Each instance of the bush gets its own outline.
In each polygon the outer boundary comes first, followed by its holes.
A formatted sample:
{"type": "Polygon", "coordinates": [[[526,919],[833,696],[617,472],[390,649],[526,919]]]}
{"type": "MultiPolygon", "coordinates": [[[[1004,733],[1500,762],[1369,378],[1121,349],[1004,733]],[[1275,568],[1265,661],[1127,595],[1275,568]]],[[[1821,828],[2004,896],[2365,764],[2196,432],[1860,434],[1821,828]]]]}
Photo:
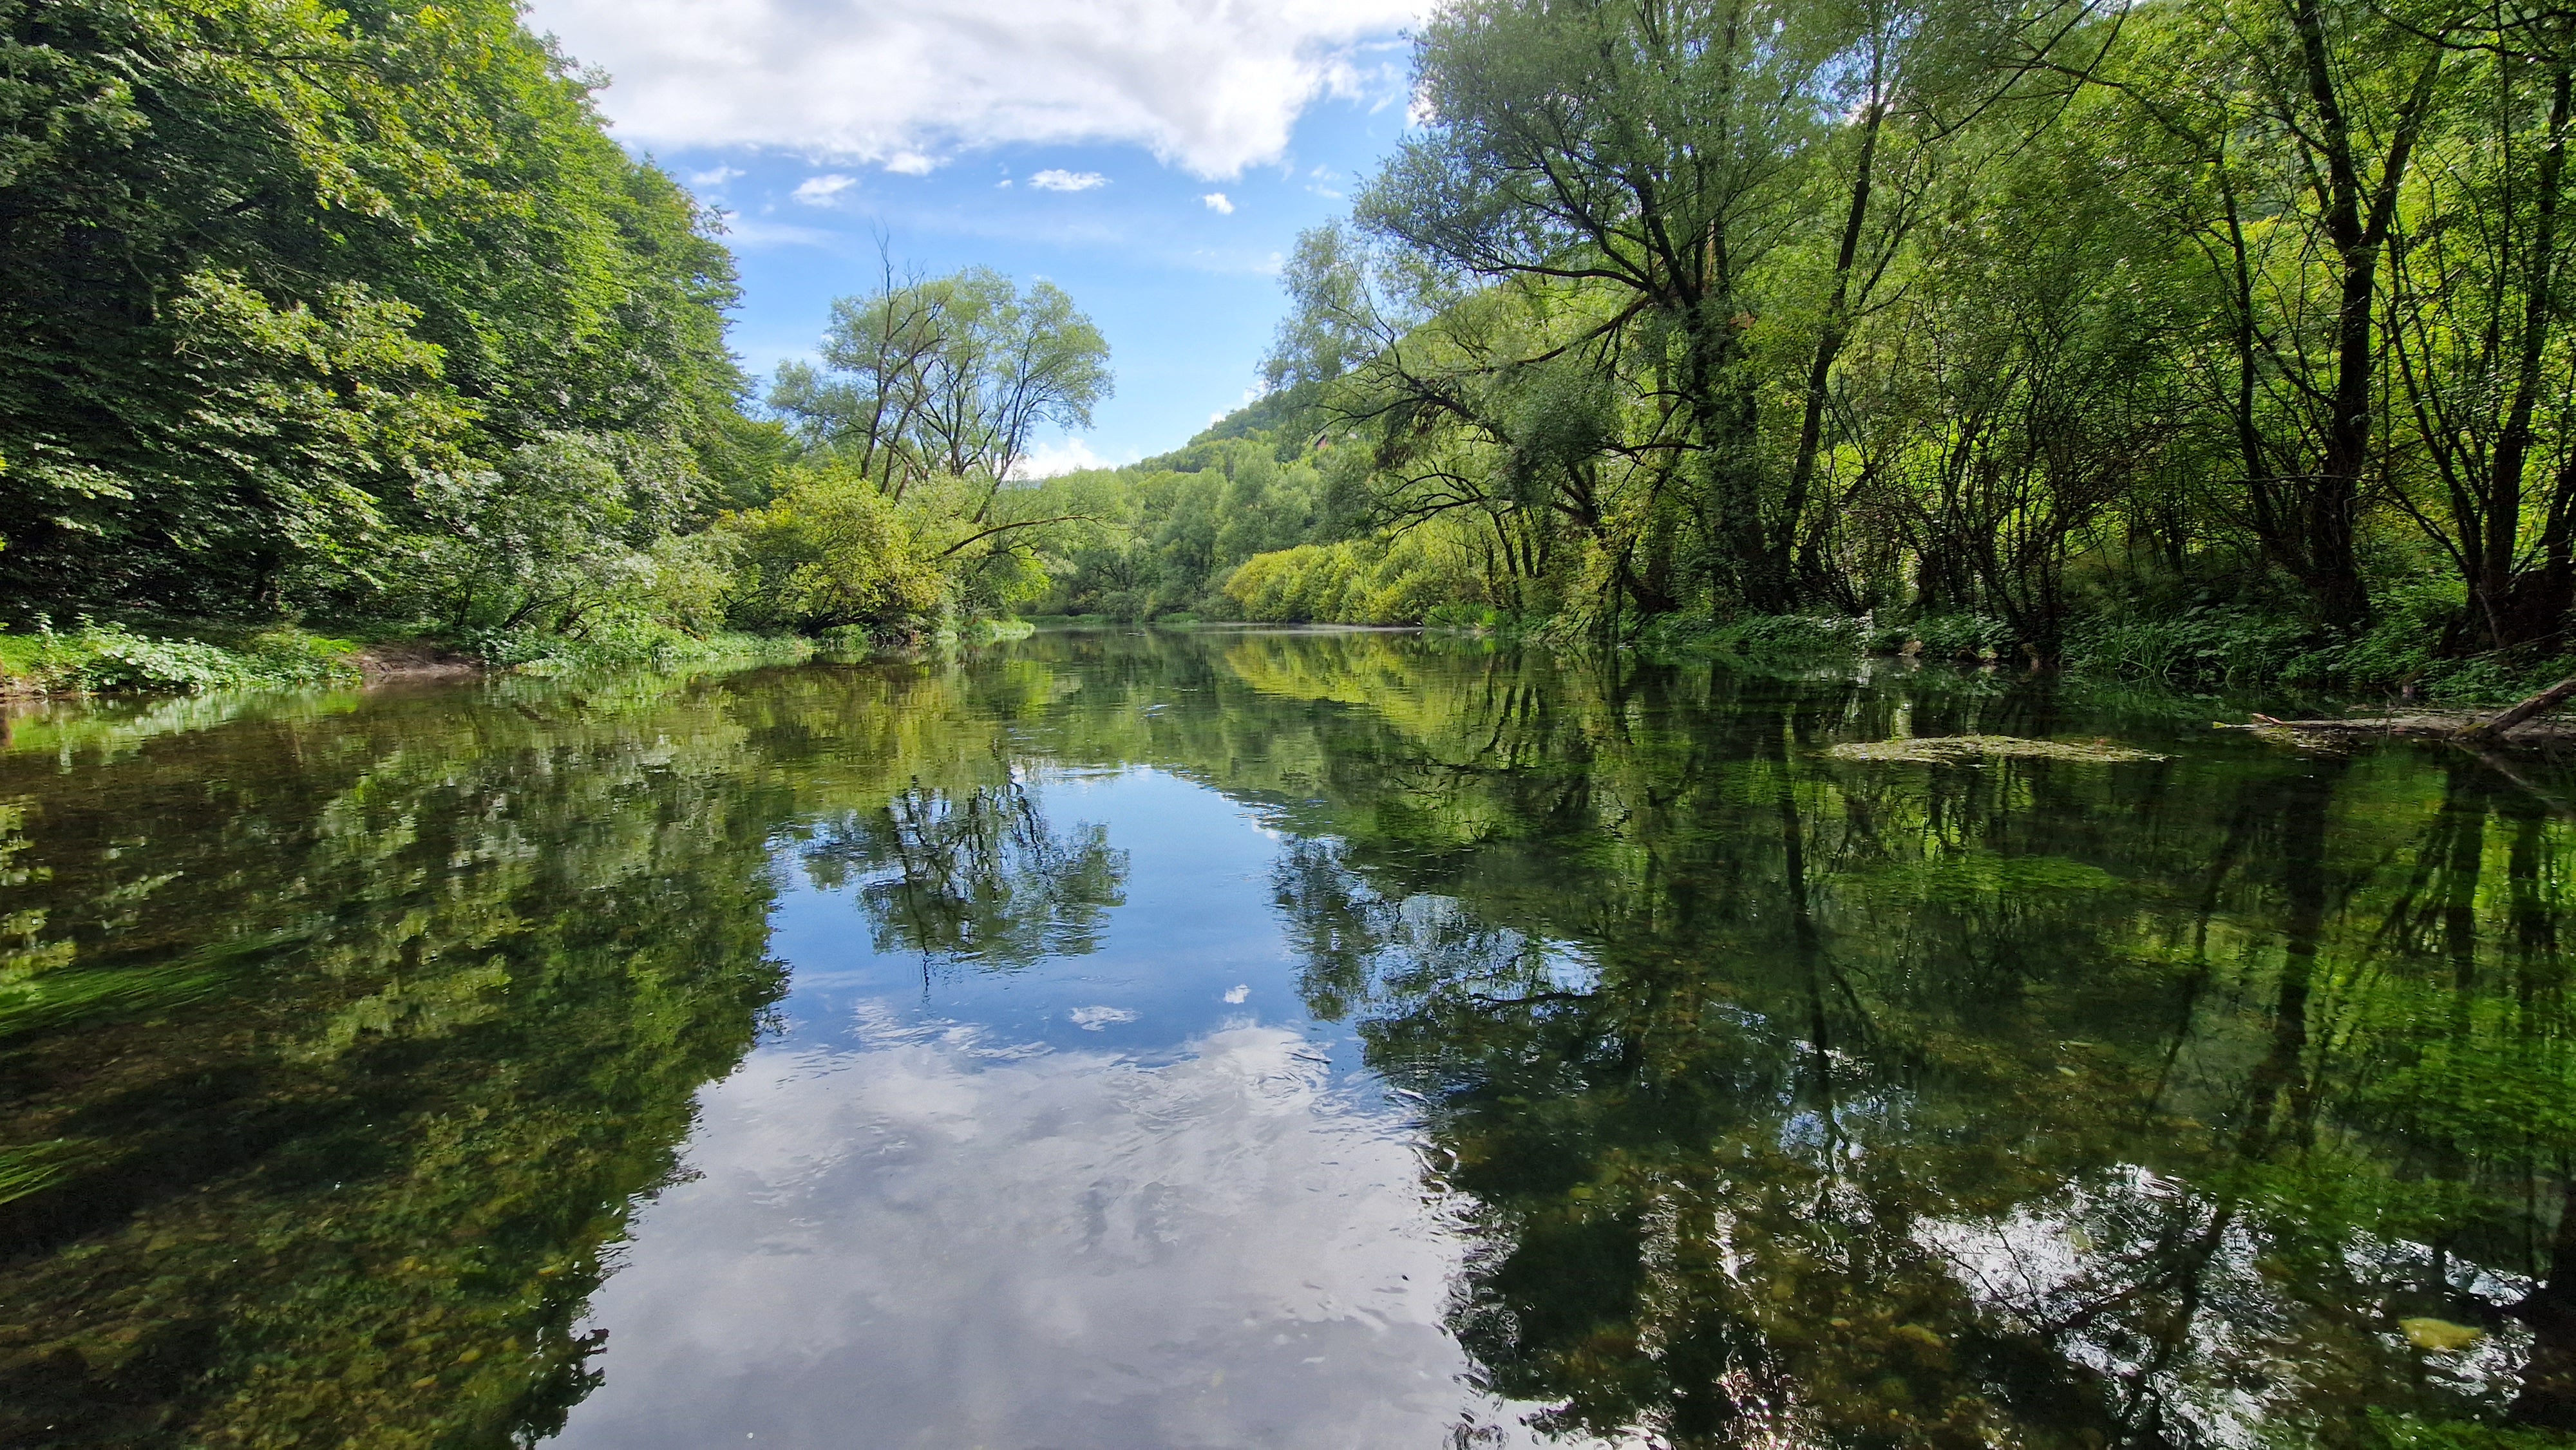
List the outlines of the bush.
{"type": "Polygon", "coordinates": [[[1728,655],[1751,660],[1781,662],[1856,658],[1871,642],[1871,629],[1868,620],[1832,615],[1750,616],[1722,622],[1671,614],[1648,621],[1635,641],[1644,650],[1728,655]]]}
{"type": "Polygon", "coordinates": [[[725,632],[696,635],[644,617],[620,619],[575,638],[529,629],[478,632],[459,640],[462,648],[489,664],[523,674],[546,676],[634,670],[661,671],[714,663],[798,662],[811,656],[814,647],[803,639],[725,632]]]}
{"type": "Polygon", "coordinates": [[[116,622],[100,623],[84,618],[74,630],[60,633],[42,625],[34,634],[0,635],[0,673],[33,690],[52,693],[196,693],[220,689],[293,688],[356,682],[355,643],[282,627],[245,636],[229,646],[198,640],[146,636],[116,622]]]}
{"type": "Polygon", "coordinates": [[[2168,618],[2093,618],[2079,621],[2068,631],[2067,652],[2069,669],[2091,675],[2148,680],[2183,688],[2272,683],[2281,680],[2313,632],[2304,624],[2225,608],[2201,608],[2168,618]]]}
{"type": "Polygon", "coordinates": [[[1311,544],[1252,556],[1229,576],[1222,590],[1248,620],[1289,623],[1420,624],[1440,609],[1484,608],[1483,585],[1458,553],[1419,528],[1390,539],[1351,540],[1327,545],[1311,544]]]}
{"type": "Polygon", "coordinates": [[[1923,616],[1904,626],[1876,631],[1881,640],[1891,635],[1903,636],[1884,648],[1891,652],[1911,652],[1928,659],[1995,661],[2012,654],[2015,641],[2010,627],[2002,620],[1972,612],[1923,616]]]}
{"type": "Polygon", "coordinates": [[[733,599],[733,621],[754,628],[788,626],[817,632],[853,625],[875,628],[920,622],[939,615],[951,592],[941,555],[916,513],[883,494],[864,476],[830,463],[794,472],[779,497],[762,509],[725,517],[718,528],[736,542],[744,572],[733,599]]]}

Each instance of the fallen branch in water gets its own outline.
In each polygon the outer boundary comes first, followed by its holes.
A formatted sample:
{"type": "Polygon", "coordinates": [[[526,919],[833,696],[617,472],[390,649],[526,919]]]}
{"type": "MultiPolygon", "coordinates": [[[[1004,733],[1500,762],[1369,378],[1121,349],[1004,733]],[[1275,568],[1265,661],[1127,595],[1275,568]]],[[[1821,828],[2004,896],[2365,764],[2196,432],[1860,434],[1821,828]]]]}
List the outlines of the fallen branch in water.
{"type": "Polygon", "coordinates": [[[2332,719],[2286,720],[2256,713],[2248,724],[2217,726],[2309,742],[2349,742],[2366,736],[2439,740],[2480,748],[2497,745],[2576,742],[2576,726],[2543,718],[2550,710],[2576,696],[2576,678],[2569,679],[2494,715],[2464,710],[2434,710],[2332,719]]]}
{"type": "Polygon", "coordinates": [[[2524,700],[2485,723],[2465,733],[2466,738],[2473,741],[2493,740],[2504,732],[2552,710],[2576,694],[2576,677],[2570,677],[2524,700]]]}

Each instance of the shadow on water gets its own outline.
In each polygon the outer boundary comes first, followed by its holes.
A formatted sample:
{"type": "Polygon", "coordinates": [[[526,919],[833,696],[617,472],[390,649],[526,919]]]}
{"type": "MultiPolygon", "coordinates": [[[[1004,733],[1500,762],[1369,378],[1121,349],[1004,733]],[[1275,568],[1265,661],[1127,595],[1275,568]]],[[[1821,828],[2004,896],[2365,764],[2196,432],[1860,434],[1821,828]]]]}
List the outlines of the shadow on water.
{"type": "Polygon", "coordinates": [[[600,1373],[582,1316],[639,1204],[680,1174],[700,1092],[750,1052],[786,983],[770,922],[789,874],[853,897],[875,947],[954,974],[1030,974],[1096,950],[1151,881],[1110,829],[1049,812],[1036,773],[1146,767],[1224,793],[1279,832],[1269,903],[1310,1017],[1356,1030],[1370,1071],[1415,1102],[1418,1148],[1461,1246],[1446,1322],[1481,1390],[1565,1439],[1682,1445],[2372,1445],[2467,1422],[2576,1430],[2576,1049],[2561,942],[2572,832],[2540,790],[2470,757],[2403,748],[2308,756],[2188,727],[2188,713],[1934,671],[1900,677],[1555,659],[1406,635],[1063,634],[964,657],[577,688],[508,682],[406,696],[22,718],[0,765],[0,1432],[6,1444],[502,1446],[552,1435],[600,1373]],[[1828,758],[1833,742],[1962,733],[2119,737],[2164,759],[1913,764],[1828,758]]]}

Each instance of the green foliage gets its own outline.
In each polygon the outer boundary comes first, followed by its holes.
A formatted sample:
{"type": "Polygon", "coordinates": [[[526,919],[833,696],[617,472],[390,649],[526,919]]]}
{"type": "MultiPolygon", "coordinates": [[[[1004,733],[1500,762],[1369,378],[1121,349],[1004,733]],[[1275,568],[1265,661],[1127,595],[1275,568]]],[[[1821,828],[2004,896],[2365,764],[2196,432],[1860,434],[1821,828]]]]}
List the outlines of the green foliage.
{"type": "Polygon", "coordinates": [[[2377,1450],[2565,1450],[2576,1438],[2564,1431],[2499,1425],[2473,1420],[2437,1420],[2374,1409],[2367,1416],[2368,1442],[2377,1450]]]}
{"type": "Polygon", "coordinates": [[[2259,684],[2281,678],[2289,661],[2298,656],[2314,634],[2305,625],[2226,608],[2192,609],[2173,617],[2128,619],[2102,615],[2079,622],[2068,641],[2068,657],[2072,669],[2107,676],[2143,679],[2180,687],[2259,684]]]}
{"type": "Polygon", "coordinates": [[[721,312],[733,297],[731,261],[687,193],[607,138],[582,77],[499,0],[334,10],[302,4],[76,0],[0,8],[0,322],[13,341],[0,363],[0,588],[15,613],[140,604],[168,613],[259,618],[301,608],[401,618],[427,595],[454,613],[520,606],[488,603],[496,563],[523,535],[557,576],[590,546],[551,536],[538,514],[574,507],[564,467],[530,458],[576,436],[619,463],[634,491],[642,458],[656,505],[623,518],[626,545],[704,517],[705,454],[738,477],[744,448],[721,312]],[[498,535],[458,542],[456,527],[486,520],[498,535]]]}
{"type": "Polygon", "coordinates": [[[754,624],[782,624],[817,632],[855,625],[893,629],[916,627],[938,615],[949,596],[943,558],[919,497],[908,507],[855,469],[835,462],[792,472],[776,498],[764,508],[727,518],[722,528],[739,550],[742,594],[733,607],[737,617],[754,624]]]}
{"type": "Polygon", "coordinates": [[[608,622],[574,637],[537,630],[495,631],[467,635],[463,641],[483,661],[518,674],[544,677],[638,671],[665,674],[697,666],[797,663],[813,656],[813,643],[800,637],[720,631],[689,632],[670,627],[650,618],[610,618],[608,622]]]}
{"type": "Polygon", "coordinates": [[[1223,590],[1245,619],[1278,622],[1361,624],[1419,624],[1441,611],[1479,607],[1482,595],[1468,562],[1434,530],[1419,530],[1386,541],[1366,540],[1310,545],[1251,556],[1226,579],[1223,590]]]}
{"type": "Polygon", "coordinates": [[[1266,410],[1307,417],[1300,448],[1330,481],[1339,538],[1447,520],[1489,552],[1474,605],[1569,638],[1677,638],[1747,614],[1915,620],[1879,647],[2148,678],[2195,687],[2283,682],[2480,698],[2554,669],[2576,601],[2576,475],[2543,460],[2563,432],[2570,340],[2560,296],[2576,238],[2562,218],[2571,49],[2559,20],[2515,12],[2391,13],[2356,5],[2185,0],[2153,9],[1928,0],[1891,7],[1625,6],[1461,0],[1424,25],[1414,63],[1425,120],[1339,223],[1304,237],[1289,268],[1266,410]]]}
{"type": "Polygon", "coordinates": [[[47,692],[124,693],[293,688],[356,682],[356,643],[284,626],[233,635],[228,643],[156,637],[113,622],[83,621],[69,632],[0,633],[0,684],[14,681],[29,689],[47,692]]]}

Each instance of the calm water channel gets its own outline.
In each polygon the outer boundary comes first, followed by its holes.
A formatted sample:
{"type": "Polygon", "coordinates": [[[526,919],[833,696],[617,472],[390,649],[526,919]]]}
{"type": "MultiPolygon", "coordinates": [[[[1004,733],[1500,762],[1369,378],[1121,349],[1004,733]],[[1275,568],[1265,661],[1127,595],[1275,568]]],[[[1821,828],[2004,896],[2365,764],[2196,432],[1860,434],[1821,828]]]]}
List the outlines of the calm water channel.
{"type": "Polygon", "coordinates": [[[2208,729],[2210,709],[1941,671],[1783,672],[1558,660],[1409,635],[1058,633],[969,657],[603,684],[522,680],[274,702],[192,701],[16,716],[0,768],[0,1444],[29,1447],[1116,1447],[2256,1445],[2419,1443],[2443,1420],[2576,1426],[2576,1045],[2565,946],[2576,773],[2413,746],[2311,755],[2208,729]],[[1835,759],[1833,743],[1970,732],[2118,741],[2168,758],[1921,764],[1835,759]]]}

